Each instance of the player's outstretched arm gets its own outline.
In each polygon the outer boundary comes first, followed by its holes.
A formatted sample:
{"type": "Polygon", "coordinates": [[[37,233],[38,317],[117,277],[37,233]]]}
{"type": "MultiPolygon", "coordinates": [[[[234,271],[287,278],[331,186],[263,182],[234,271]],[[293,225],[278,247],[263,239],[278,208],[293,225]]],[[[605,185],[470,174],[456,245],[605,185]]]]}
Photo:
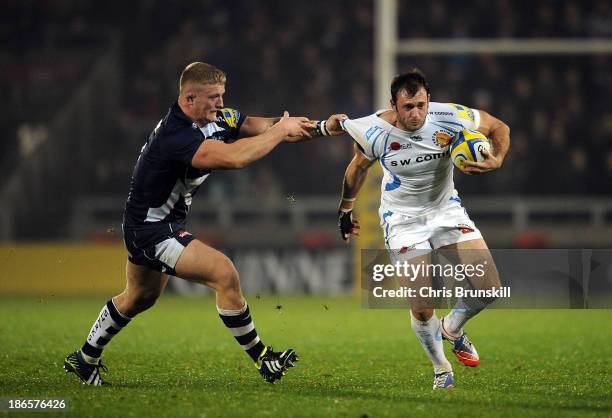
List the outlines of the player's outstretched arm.
{"type": "MultiPolygon", "coordinates": [[[[285,142],[297,142],[323,136],[334,136],[341,135],[345,133],[340,125],[340,121],[349,118],[344,114],[336,114],[331,116],[325,121],[319,121],[311,120],[313,127],[309,129],[310,136],[292,136],[284,138],[285,142]]],[[[272,118],[248,116],[243,123],[240,129],[240,137],[247,137],[259,135],[265,132],[281,120],[279,118],[272,118]]]]}
{"type": "Polygon", "coordinates": [[[229,144],[215,140],[205,140],[199,147],[191,161],[193,167],[201,169],[237,169],[242,168],[262,158],[266,155],[280,143],[287,138],[300,137],[310,137],[309,130],[313,128],[313,123],[304,117],[290,117],[286,111],[284,115],[277,123],[261,134],[239,140],[229,144]]]}
{"type": "Polygon", "coordinates": [[[465,167],[464,172],[471,174],[478,174],[483,173],[497,169],[502,165],[509,148],[510,142],[510,129],[508,125],[483,110],[479,110],[480,116],[480,123],[478,130],[490,139],[493,149],[493,153],[482,152],[486,159],[481,162],[464,161],[465,167]]]}
{"type": "Polygon", "coordinates": [[[353,218],[352,213],[356,198],[367,177],[368,171],[376,160],[369,160],[361,151],[358,144],[354,143],[354,156],[347,167],[344,178],[341,199],[339,206],[338,216],[338,226],[343,240],[349,243],[351,235],[359,235],[359,222],[353,218]]]}
{"type": "Polygon", "coordinates": [[[315,128],[310,130],[312,138],[327,136],[335,136],[342,135],[346,133],[343,129],[341,125],[341,121],[348,119],[348,116],[344,114],[335,114],[330,116],[327,120],[317,121],[312,119],[312,122],[316,124],[315,128]]]}
{"type": "Polygon", "coordinates": [[[240,128],[239,135],[240,138],[256,136],[261,134],[265,132],[281,120],[280,117],[273,118],[265,117],[247,116],[245,120],[242,124],[240,128]]]}

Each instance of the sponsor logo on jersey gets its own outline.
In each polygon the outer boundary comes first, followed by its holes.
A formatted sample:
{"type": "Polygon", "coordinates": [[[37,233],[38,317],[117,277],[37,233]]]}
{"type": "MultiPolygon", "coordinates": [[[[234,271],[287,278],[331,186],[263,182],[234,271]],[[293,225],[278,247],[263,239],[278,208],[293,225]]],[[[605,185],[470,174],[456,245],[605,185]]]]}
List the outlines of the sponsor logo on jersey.
{"type": "Polygon", "coordinates": [[[475,121],[474,114],[473,110],[467,107],[458,104],[454,104],[450,104],[455,108],[458,117],[474,122],[475,121]]]}
{"type": "Polygon", "coordinates": [[[457,227],[463,233],[461,234],[465,234],[470,233],[476,231],[472,227],[466,224],[458,224],[457,227]]]}
{"type": "Polygon", "coordinates": [[[417,163],[440,159],[446,157],[450,156],[450,151],[448,150],[446,151],[441,153],[429,154],[421,155],[416,158],[415,161],[417,163]]]}
{"type": "Polygon", "coordinates": [[[416,135],[414,136],[410,136],[410,139],[416,142],[419,142],[423,140],[422,136],[420,135],[416,135]]]}
{"type": "Polygon", "coordinates": [[[391,150],[396,151],[402,149],[400,150],[411,149],[412,147],[413,146],[409,143],[405,143],[401,144],[399,142],[395,142],[395,141],[388,145],[388,150],[391,150]]]}
{"type": "MultiPolygon", "coordinates": [[[[418,156],[414,159],[414,163],[418,163],[430,161],[439,159],[447,157],[450,155],[450,151],[448,150],[441,153],[427,154],[418,156]]],[[[394,167],[401,166],[405,166],[410,164],[413,159],[409,158],[408,159],[396,160],[390,160],[390,165],[394,167]]]]}
{"type": "Polygon", "coordinates": [[[227,124],[228,126],[232,128],[236,128],[239,118],[238,112],[235,109],[225,108],[221,110],[221,111],[223,119],[227,124]]]}
{"type": "Polygon", "coordinates": [[[427,113],[437,116],[453,116],[455,115],[451,112],[439,111],[432,111],[427,113]]]}
{"type": "Polygon", "coordinates": [[[392,160],[390,161],[390,165],[394,167],[401,166],[409,165],[411,160],[409,157],[408,159],[402,160],[392,160]]]}
{"type": "Polygon", "coordinates": [[[445,130],[442,129],[435,132],[434,133],[432,139],[435,145],[436,145],[441,148],[444,148],[449,146],[452,141],[453,137],[453,133],[449,131],[445,130]]]}
{"type": "Polygon", "coordinates": [[[400,250],[399,248],[398,254],[404,254],[411,250],[415,249],[416,245],[417,244],[413,244],[409,246],[403,246],[400,250]]]}

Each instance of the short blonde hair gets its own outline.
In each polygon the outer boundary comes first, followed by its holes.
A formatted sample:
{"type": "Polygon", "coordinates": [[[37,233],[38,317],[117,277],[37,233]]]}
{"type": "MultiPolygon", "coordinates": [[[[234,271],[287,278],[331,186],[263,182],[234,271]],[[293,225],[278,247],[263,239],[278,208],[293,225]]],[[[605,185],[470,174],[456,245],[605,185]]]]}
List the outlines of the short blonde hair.
{"type": "Polygon", "coordinates": [[[181,75],[179,83],[179,93],[185,85],[190,82],[201,84],[225,84],[226,80],[226,74],[218,68],[212,65],[202,62],[193,62],[184,69],[181,75]]]}

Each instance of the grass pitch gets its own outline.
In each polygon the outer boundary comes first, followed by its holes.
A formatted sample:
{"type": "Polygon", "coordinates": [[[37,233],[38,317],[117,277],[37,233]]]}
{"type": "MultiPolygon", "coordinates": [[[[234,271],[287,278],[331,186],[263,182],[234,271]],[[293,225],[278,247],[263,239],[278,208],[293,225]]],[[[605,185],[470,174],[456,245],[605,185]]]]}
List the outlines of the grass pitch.
{"type": "Polygon", "coordinates": [[[447,345],[447,354],[455,369],[456,389],[432,392],[432,368],[411,330],[408,311],[361,309],[357,298],[278,297],[248,298],[262,341],[279,349],[294,347],[302,359],[277,385],[266,384],[217,316],[213,298],[196,299],[165,296],[152,309],[138,317],[110,343],[103,357],[110,371],[105,377],[113,386],[98,388],[82,385],[74,375],[66,375],[62,368],[63,358],[82,343],[106,298],[35,298],[3,296],[0,301],[0,397],[69,397],[71,416],[193,416],[198,417],[241,416],[245,417],[320,416],[369,417],[396,416],[551,416],[612,416],[612,311],[550,310],[489,310],[470,321],[467,329],[481,356],[482,365],[472,370],[457,363],[447,345]]]}

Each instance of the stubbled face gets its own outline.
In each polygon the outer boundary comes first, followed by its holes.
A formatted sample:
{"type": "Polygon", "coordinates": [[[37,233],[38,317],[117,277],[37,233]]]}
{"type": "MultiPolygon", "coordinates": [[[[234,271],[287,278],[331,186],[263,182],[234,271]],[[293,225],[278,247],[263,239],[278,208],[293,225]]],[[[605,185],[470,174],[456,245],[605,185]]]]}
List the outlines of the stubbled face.
{"type": "Polygon", "coordinates": [[[397,113],[397,126],[407,131],[415,131],[419,129],[424,125],[426,117],[428,113],[429,101],[429,96],[424,88],[420,88],[412,97],[404,88],[397,93],[395,103],[391,102],[393,110],[397,113]]]}
{"type": "Polygon", "coordinates": [[[191,86],[186,92],[185,97],[186,105],[189,110],[189,116],[197,121],[201,125],[216,121],[217,111],[223,108],[223,96],[225,92],[225,84],[199,84],[191,86]]]}

